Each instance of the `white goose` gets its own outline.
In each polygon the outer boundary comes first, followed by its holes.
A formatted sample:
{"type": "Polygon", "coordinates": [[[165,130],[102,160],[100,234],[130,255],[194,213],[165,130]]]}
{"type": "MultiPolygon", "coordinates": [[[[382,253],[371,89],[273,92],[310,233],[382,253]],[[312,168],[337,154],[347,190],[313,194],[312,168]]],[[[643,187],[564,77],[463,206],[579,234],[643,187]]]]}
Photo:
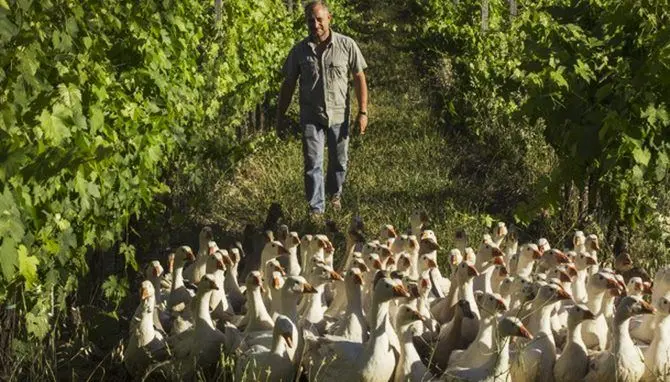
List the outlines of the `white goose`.
{"type": "Polygon", "coordinates": [[[192,283],[197,284],[202,276],[206,273],[205,268],[208,255],[210,255],[218,248],[216,244],[213,240],[212,228],[206,226],[202,228],[199,234],[199,246],[195,262],[184,268],[183,277],[192,283]]]}
{"type": "Polygon", "coordinates": [[[346,289],[347,305],[345,313],[336,321],[330,329],[330,334],[346,339],[353,342],[362,343],[368,340],[368,326],[367,321],[363,312],[362,301],[362,297],[363,273],[360,268],[354,266],[344,275],[344,282],[346,289]]]}
{"type": "Polygon", "coordinates": [[[591,234],[586,237],[585,244],[585,251],[589,253],[591,257],[593,257],[596,263],[588,268],[588,271],[590,275],[597,273],[599,269],[598,252],[600,249],[598,236],[594,234],[591,234]]]}
{"type": "Polygon", "coordinates": [[[418,311],[407,305],[401,305],[398,310],[397,316],[398,334],[400,342],[400,357],[395,369],[394,382],[415,381],[428,381],[433,379],[433,376],[421,360],[414,344],[414,338],[422,334],[421,323],[425,318],[418,311]]]}
{"type": "Polygon", "coordinates": [[[635,315],[642,314],[650,314],[654,312],[654,308],[644,301],[635,297],[627,296],[621,300],[615,314],[614,323],[615,330],[614,341],[611,351],[605,351],[595,355],[589,364],[589,371],[584,380],[588,382],[593,381],[615,381],[628,382],[639,381],[643,376],[645,369],[643,354],[633,342],[629,332],[630,319],[635,315]]]}
{"type": "Polygon", "coordinates": [[[272,344],[270,349],[261,345],[254,345],[239,355],[237,360],[235,376],[235,381],[252,380],[259,381],[286,382],[293,381],[295,374],[295,368],[290,355],[289,350],[296,346],[296,340],[295,336],[297,332],[293,322],[286,316],[280,315],[275,319],[274,328],[272,334],[272,344]]]}
{"type": "Polygon", "coordinates": [[[423,210],[415,209],[410,217],[410,234],[416,236],[414,237],[418,237],[422,234],[423,229],[428,222],[429,221],[428,216],[423,210]]]}
{"type": "Polygon", "coordinates": [[[568,336],[566,344],[554,367],[554,377],[557,382],[578,382],[582,381],[588,371],[589,363],[587,349],[582,339],[581,328],[583,320],[592,320],[595,316],[591,313],[586,306],[578,304],[568,308],[568,336]]]}
{"type": "Polygon", "coordinates": [[[453,351],[459,349],[464,349],[469,345],[462,340],[461,330],[464,318],[472,319],[476,319],[476,317],[471,309],[468,300],[462,299],[458,301],[453,319],[448,323],[441,326],[433,356],[433,364],[432,369],[437,373],[443,373],[447,368],[449,359],[453,351]]]}
{"type": "Polygon", "coordinates": [[[151,281],[146,280],[141,283],[140,292],[141,303],[138,310],[132,319],[131,324],[130,336],[126,350],[123,359],[124,364],[130,374],[137,378],[144,376],[145,372],[152,362],[159,361],[167,355],[164,338],[159,332],[154,329],[153,317],[155,306],[155,290],[151,281]]]}
{"type": "Polygon", "coordinates": [[[656,332],[651,343],[644,353],[645,363],[647,367],[643,376],[643,381],[655,381],[659,380],[666,381],[670,380],[670,296],[665,296],[660,298],[656,304],[657,311],[656,316],[656,332]]]}
{"type": "Polygon", "coordinates": [[[410,294],[399,282],[383,276],[378,278],[374,287],[373,300],[374,325],[371,331],[370,339],[364,344],[357,343],[333,337],[315,337],[309,333],[305,333],[306,346],[303,361],[303,367],[308,376],[310,381],[348,381],[387,382],[392,376],[399,353],[399,343],[389,321],[388,312],[388,304],[393,298],[406,297],[410,294]]]}
{"type": "Polygon", "coordinates": [[[209,256],[206,267],[207,273],[211,275],[215,281],[217,289],[212,292],[210,303],[211,314],[214,319],[221,320],[230,320],[234,313],[229,303],[224,290],[225,276],[225,271],[226,267],[232,265],[227,250],[217,250],[213,255],[209,256]]]}
{"type": "Polygon", "coordinates": [[[218,361],[221,353],[229,354],[239,345],[239,332],[227,330],[225,334],[214,326],[209,310],[209,304],[212,292],[219,288],[212,276],[206,275],[201,278],[196,295],[193,301],[194,309],[197,313],[193,328],[178,335],[170,337],[168,341],[176,359],[179,373],[183,379],[190,379],[194,377],[198,367],[204,368],[214,364],[218,361]]]}
{"type": "Polygon", "coordinates": [[[530,340],[534,338],[517,317],[506,317],[497,322],[497,329],[493,348],[489,354],[487,360],[481,367],[469,368],[458,368],[450,369],[442,378],[442,380],[451,381],[483,381],[487,382],[504,381],[509,381],[510,366],[509,337],[513,336],[520,337],[530,340]]]}
{"type": "Polygon", "coordinates": [[[246,298],[238,282],[238,268],[241,258],[241,254],[239,248],[234,247],[229,250],[229,257],[232,263],[226,269],[224,281],[224,291],[233,310],[236,314],[244,313],[246,298]]]}
{"type": "Polygon", "coordinates": [[[577,276],[575,280],[572,284],[572,292],[575,302],[580,303],[586,303],[588,297],[586,285],[589,274],[588,268],[596,264],[596,260],[586,250],[581,252],[577,252],[575,259],[575,266],[577,270],[577,276]]]}
{"type": "Polygon", "coordinates": [[[324,315],[326,308],[323,303],[323,295],[326,285],[331,282],[339,282],[345,280],[329,266],[324,263],[319,263],[314,266],[309,278],[309,284],[314,288],[315,292],[307,294],[301,301],[301,316],[300,327],[315,327],[320,334],[325,330],[324,315]]]}
{"type": "Polygon", "coordinates": [[[603,350],[606,348],[608,337],[608,327],[603,308],[603,304],[607,290],[618,289],[618,284],[614,278],[610,275],[603,272],[599,272],[589,277],[587,289],[588,300],[586,304],[590,311],[595,314],[595,319],[584,322],[582,326],[582,335],[586,346],[590,349],[603,350]]]}
{"type": "Polygon", "coordinates": [[[522,276],[526,278],[530,278],[533,268],[535,261],[539,259],[542,255],[537,245],[533,243],[523,244],[520,250],[516,266],[515,273],[512,274],[515,276],[522,276]]]}
{"type": "Polygon", "coordinates": [[[246,325],[244,332],[247,334],[260,331],[272,330],[274,323],[263,302],[262,291],[264,289],[261,275],[259,271],[251,271],[247,276],[245,281],[247,298],[247,313],[245,317],[246,325]]]}
{"type": "Polygon", "coordinates": [[[499,295],[479,291],[476,295],[476,300],[481,316],[479,322],[479,328],[476,339],[464,351],[456,350],[451,354],[449,361],[449,368],[447,372],[452,368],[478,368],[488,361],[490,353],[493,348],[494,334],[494,328],[497,321],[498,313],[508,310],[506,306],[499,295]]]}
{"type": "Polygon", "coordinates": [[[540,287],[535,298],[532,303],[531,311],[534,312],[529,321],[529,330],[534,334],[535,338],[519,351],[511,367],[511,376],[513,381],[526,382],[544,380],[553,381],[553,371],[556,359],[556,348],[550,322],[554,302],[564,299],[571,299],[570,295],[559,286],[549,283],[540,287]]]}
{"type": "Polygon", "coordinates": [[[298,258],[298,249],[301,242],[297,232],[292,231],[288,233],[288,234],[283,243],[284,246],[288,253],[278,259],[283,267],[285,268],[287,274],[295,276],[300,275],[301,271],[301,267],[298,258]]]}
{"type": "Polygon", "coordinates": [[[172,323],[171,332],[173,335],[181,333],[188,329],[193,324],[189,321],[192,313],[189,307],[190,303],[193,297],[193,293],[185,286],[183,275],[184,263],[188,260],[194,261],[195,257],[190,247],[186,246],[181,246],[175,253],[175,264],[174,275],[172,285],[172,289],[168,298],[167,306],[167,310],[174,318],[172,323]]]}
{"type": "MultiPolygon", "coordinates": [[[[669,293],[670,293],[670,267],[667,266],[658,270],[657,271],[654,277],[652,296],[651,300],[652,304],[656,304],[659,299],[669,293]]],[[[645,316],[639,325],[635,326],[631,329],[631,336],[637,340],[647,343],[651,342],[652,339],[655,332],[655,319],[651,316],[645,316]]]]}

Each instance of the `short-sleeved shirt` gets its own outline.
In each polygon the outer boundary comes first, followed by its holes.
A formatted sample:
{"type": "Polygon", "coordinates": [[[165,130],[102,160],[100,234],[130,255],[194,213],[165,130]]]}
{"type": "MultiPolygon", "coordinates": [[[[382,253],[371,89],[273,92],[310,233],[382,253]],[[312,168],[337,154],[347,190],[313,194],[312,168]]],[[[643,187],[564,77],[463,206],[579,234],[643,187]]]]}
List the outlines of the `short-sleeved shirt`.
{"type": "Polygon", "coordinates": [[[300,115],[301,123],[318,123],[328,126],[339,123],[343,123],[348,117],[349,111],[349,81],[350,73],[358,73],[364,70],[367,65],[358,46],[352,38],[331,31],[331,37],[320,58],[317,52],[317,45],[308,37],[296,44],[291,50],[283,68],[283,73],[287,81],[295,83],[299,79],[299,91],[300,115]]]}

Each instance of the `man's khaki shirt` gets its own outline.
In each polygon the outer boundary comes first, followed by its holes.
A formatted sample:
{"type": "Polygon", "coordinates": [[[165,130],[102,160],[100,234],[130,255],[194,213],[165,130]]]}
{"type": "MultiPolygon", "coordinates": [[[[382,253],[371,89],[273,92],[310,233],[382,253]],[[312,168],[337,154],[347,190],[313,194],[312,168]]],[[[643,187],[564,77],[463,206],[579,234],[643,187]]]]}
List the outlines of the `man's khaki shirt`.
{"type": "Polygon", "coordinates": [[[349,108],[349,92],[348,88],[350,73],[356,74],[364,70],[367,66],[360,50],[354,40],[349,37],[331,31],[331,37],[320,58],[317,52],[317,44],[307,37],[294,46],[291,50],[283,68],[283,73],[287,81],[294,84],[299,78],[300,106],[300,119],[302,124],[311,123],[318,123],[327,126],[342,123],[348,118],[349,108]]]}

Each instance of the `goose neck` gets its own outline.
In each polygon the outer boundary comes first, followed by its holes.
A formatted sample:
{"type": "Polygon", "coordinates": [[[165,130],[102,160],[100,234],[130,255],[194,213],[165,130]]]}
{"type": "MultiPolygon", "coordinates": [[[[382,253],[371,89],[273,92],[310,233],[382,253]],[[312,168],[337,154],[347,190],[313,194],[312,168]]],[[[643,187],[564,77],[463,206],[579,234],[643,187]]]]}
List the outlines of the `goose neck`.
{"type": "Polygon", "coordinates": [[[195,299],[197,306],[197,315],[198,319],[206,323],[212,327],[214,326],[211,318],[210,311],[209,312],[210,306],[209,301],[210,301],[213,290],[209,290],[202,293],[197,293],[195,299]]]}
{"type": "Polygon", "coordinates": [[[630,348],[635,346],[633,341],[630,335],[629,328],[631,317],[615,317],[614,338],[615,338],[614,345],[614,351],[617,352],[623,348],[630,348]]]}
{"type": "Polygon", "coordinates": [[[579,345],[585,349],[585,345],[583,341],[582,332],[581,327],[582,329],[582,322],[578,322],[578,323],[572,325],[568,329],[568,336],[567,343],[573,343],[579,345]]]}
{"type": "Polygon", "coordinates": [[[285,315],[294,322],[298,322],[298,315],[297,308],[298,296],[286,290],[282,290],[281,297],[281,307],[282,311],[281,314],[285,315]]]}
{"type": "Polygon", "coordinates": [[[172,288],[173,290],[177,289],[181,287],[184,287],[183,270],[183,264],[180,264],[175,270],[174,281],[173,279],[172,288]]]}

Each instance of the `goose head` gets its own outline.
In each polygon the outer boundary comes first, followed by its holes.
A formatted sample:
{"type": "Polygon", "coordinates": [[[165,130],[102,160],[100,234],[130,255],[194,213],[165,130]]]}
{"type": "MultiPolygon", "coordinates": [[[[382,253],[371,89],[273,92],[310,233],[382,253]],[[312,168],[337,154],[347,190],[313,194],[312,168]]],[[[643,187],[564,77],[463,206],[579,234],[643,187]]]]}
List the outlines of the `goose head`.
{"type": "Polygon", "coordinates": [[[326,255],[332,255],[334,252],[334,247],[328,236],[322,234],[318,234],[314,236],[311,244],[317,247],[314,247],[316,253],[318,249],[322,249],[326,255]]]}
{"type": "Polygon", "coordinates": [[[432,288],[432,283],[430,279],[430,274],[427,272],[423,272],[420,276],[418,283],[419,294],[424,297],[428,296],[432,288]]]}
{"type": "Polygon", "coordinates": [[[466,231],[463,229],[459,229],[455,231],[454,236],[454,240],[455,246],[459,248],[463,248],[467,247],[468,236],[467,235],[466,231]]]}
{"type": "Polygon", "coordinates": [[[228,255],[228,251],[224,249],[219,249],[208,257],[206,263],[206,273],[213,274],[217,270],[221,270],[225,272],[226,268],[231,265],[231,261],[228,255]]]}
{"type": "Polygon", "coordinates": [[[420,256],[420,259],[421,269],[425,271],[426,270],[433,268],[437,268],[438,266],[437,262],[436,261],[433,257],[428,254],[424,254],[420,256]]]}
{"type": "Polygon", "coordinates": [[[586,269],[590,266],[598,264],[595,258],[591,253],[587,252],[581,252],[576,255],[575,260],[575,265],[577,269],[581,271],[586,269]]]}
{"type": "Polygon", "coordinates": [[[206,226],[201,229],[201,230],[199,234],[199,243],[201,243],[201,248],[204,248],[208,242],[213,240],[213,232],[211,227],[207,226],[206,226]]]}
{"type": "Polygon", "coordinates": [[[523,324],[519,318],[512,316],[508,317],[505,317],[498,321],[498,332],[499,336],[504,337],[514,336],[515,337],[522,337],[528,339],[532,339],[533,337],[529,331],[523,324]]]}
{"type": "Polygon", "coordinates": [[[288,236],[290,230],[289,229],[288,225],[284,224],[282,224],[278,227],[277,231],[276,238],[278,241],[285,242],[285,241],[288,236]]]}
{"type": "Polygon", "coordinates": [[[245,283],[247,290],[252,292],[259,289],[261,293],[265,293],[265,289],[263,285],[263,279],[262,274],[258,271],[252,271],[246,276],[245,283]]]}
{"type": "Polygon", "coordinates": [[[394,239],[398,236],[394,226],[390,224],[384,224],[380,230],[379,236],[382,243],[386,243],[389,239],[394,239]]]}
{"type": "Polygon", "coordinates": [[[192,250],[189,246],[181,246],[176,250],[175,255],[175,268],[183,267],[184,263],[188,261],[195,261],[195,256],[192,250]]]}
{"type": "Polygon", "coordinates": [[[398,298],[403,297],[407,298],[411,297],[408,291],[400,280],[389,278],[383,271],[379,271],[375,276],[373,295],[373,302],[380,303],[389,301],[398,298]]]}
{"type": "Polygon", "coordinates": [[[584,233],[585,232],[578,230],[574,232],[572,240],[573,244],[573,248],[580,248],[585,245],[586,238],[584,233]]]}
{"type": "Polygon", "coordinates": [[[293,231],[289,232],[284,242],[284,246],[288,251],[288,249],[297,248],[301,243],[301,242],[300,238],[297,232],[293,231]]]}
{"type": "Polygon", "coordinates": [[[633,267],[633,263],[631,258],[629,254],[624,252],[616,256],[614,263],[614,267],[617,272],[622,272],[620,273],[626,272],[632,269],[633,267]]]}
{"type": "Polygon", "coordinates": [[[570,300],[572,299],[571,295],[567,292],[560,286],[553,283],[547,283],[539,287],[535,300],[535,301],[543,305],[562,300],[570,300]]]}
{"type": "Polygon", "coordinates": [[[208,274],[207,274],[203,276],[198,284],[198,294],[202,294],[207,292],[209,291],[218,290],[219,288],[213,276],[208,274]]]}
{"type": "Polygon", "coordinates": [[[363,256],[363,260],[365,264],[365,265],[370,271],[374,272],[382,269],[382,263],[378,254],[373,252],[372,253],[364,254],[363,256]]]}
{"type": "Polygon", "coordinates": [[[587,286],[589,289],[593,289],[598,292],[603,291],[603,292],[608,289],[619,289],[619,284],[616,279],[609,274],[601,271],[594,274],[589,278],[587,286]]]}
{"type": "Polygon", "coordinates": [[[297,296],[308,293],[316,293],[317,291],[304,277],[300,276],[288,276],[285,280],[284,285],[282,289],[287,292],[291,295],[297,296]]]}
{"type": "MultiPolygon", "coordinates": [[[[401,305],[396,314],[396,321],[399,327],[405,326],[417,321],[422,321],[426,319],[426,318],[408,304],[401,305]]],[[[419,332],[415,334],[420,334],[419,332]]]]}
{"type": "Polygon", "coordinates": [[[620,300],[618,305],[616,309],[615,317],[615,321],[619,323],[623,322],[627,319],[636,315],[647,314],[652,314],[655,312],[655,308],[650,304],[638,297],[632,296],[625,296],[620,300]]]}
{"type": "Polygon", "coordinates": [[[504,255],[500,249],[497,244],[495,244],[490,238],[485,238],[481,243],[477,252],[477,261],[479,264],[483,264],[486,262],[488,262],[495,257],[503,257],[504,255]]]}
{"type": "MultiPolygon", "coordinates": [[[[406,272],[411,268],[412,262],[412,261],[410,257],[406,252],[402,252],[398,257],[398,261],[396,267],[398,271],[402,272],[406,272]]],[[[388,268],[388,263],[387,266],[388,268]]]]}
{"type": "Polygon", "coordinates": [[[572,278],[565,267],[557,266],[551,268],[547,273],[547,279],[554,280],[559,283],[564,283],[571,282],[572,278]]]}
{"type": "Polygon", "coordinates": [[[314,265],[310,274],[310,279],[312,286],[319,286],[324,284],[328,282],[337,281],[344,281],[343,277],[335,271],[334,272],[333,268],[324,263],[319,263],[314,265]]]}
{"type": "Polygon", "coordinates": [[[582,322],[585,320],[593,320],[595,317],[594,313],[589,310],[585,305],[581,304],[576,304],[568,308],[568,325],[571,329],[577,326],[577,324],[582,322]]]}
{"type": "Polygon", "coordinates": [[[421,235],[419,242],[419,255],[424,254],[436,251],[441,249],[437,241],[437,238],[434,231],[430,230],[424,230],[421,235]]]}
{"type": "Polygon", "coordinates": [[[364,284],[363,273],[358,267],[352,266],[349,271],[346,272],[344,278],[345,284],[349,287],[356,287],[360,288],[364,284]]]}
{"type": "Polygon", "coordinates": [[[475,292],[475,299],[478,306],[481,312],[486,312],[492,315],[498,312],[504,312],[507,310],[507,306],[500,295],[496,294],[479,291],[475,292]]]}
{"type": "Polygon", "coordinates": [[[286,274],[285,270],[282,266],[277,258],[272,258],[266,262],[264,272],[265,275],[270,275],[274,272],[278,272],[283,276],[287,275],[286,274]]]}
{"type": "Polygon", "coordinates": [[[365,242],[364,227],[363,219],[359,216],[354,216],[348,228],[347,234],[350,240],[354,242],[365,242]]]}
{"type": "Polygon", "coordinates": [[[566,254],[559,250],[555,248],[550,248],[552,249],[545,250],[542,254],[540,259],[540,263],[545,269],[554,267],[560,264],[566,264],[571,262],[570,258],[566,254]]]}
{"type": "Polygon", "coordinates": [[[541,238],[539,239],[538,240],[537,245],[540,252],[543,253],[551,248],[551,247],[547,239],[545,238],[541,238]]]}
{"type": "Polygon", "coordinates": [[[493,229],[492,234],[492,238],[497,241],[502,239],[503,238],[508,234],[508,230],[505,223],[501,221],[497,223],[497,224],[493,229]]]}
{"type": "Polygon", "coordinates": [[[453,248],[455,249],[451,249],[448,256],[450,267],[454,267],[461,263],[463,260],[463,256],[458,248],[453,248]]]}
{"type": "Polygon", "coordinates": [[[520,257],[525,259],[528,261],[538,260],[541,258],[542,254],[537,244],[532,243],[528,243],[521,246],[520,252],[520,257]]]}
{"type": "Polygon", "coordinates": [[[266,255],[261,257],[272,258],[283,255],[288,255],[289,253],[281,242],[277,240],[273,240],[266,243],[262,251],[266,255]]]}
{"type": "Polygon", "coordinates": [[[295,346],[294,333],[296,332],[296,328],[291,319],[284,315],[279,314],[275,320],[273,331],[273,339],[275,343],[281,339],[285,342],[288,348],[292,348],[295,346]]]}
{"type": "Polygon", "coordinates": [[[234,246],[229,249],[229,257],[231,261],[231,266],[232,266],[236,267],[239,263],[241,261],[242,257],[240,249],[234,246]]]}
{"type": "Polygon", "coordinates": [[[152,301],[155,297],[155,289],[152,282],[148,280],[144,280],[140,286],[140,298],[142,307],[145,312],[149,313],[153,310],[152,301]]]}
{"type": "Polygon", "coordinates": [[[596,251],[600,250],[599,240],[597,235],[595,234],[591,234],[586,237],[585,244],[587,250],[590,251],[596,251]]]}
{"type": "Polygon", "coordinates": [[[458,266],[457,271],[456,269],[456,274],[459,280],[463,283],[474,278],[479,275],[479,273],[473,264],[466,261],[462,261],[458,266]]]}
{"type": "Polygon", "coordinates": [[[463,258],[464,261],[468,261],[472,264],[476,264],[476,254],[473,248],[471,247],[466,247],[464,251],[463,258]]]}
{"type": "Polygon", "coordinates": [[[352,268],[356,268],[362,273],[367,272],[370,270],[363,258],[361,253],[359,252],[354,252],[352,261],[351,266],[352,268]]]}
{"type": "Polygon", "coordinates": [[[429,218],[427,214],[424,210],[420,209],[415,209],[412,213],[409,218],[411,227],[415,227],[419,228],[423,227],[428,224],[429,220],[429,218]]]}
{"type": "Polygon", "coordinates": [[[507,267],[503,264],[496,264],[494,268],[494,271],[492,275],[491,280],[492,285],[500,285],[509,275],[509,273],[507,267]]]}
{"type": "Polygon", "coordinates": [[[657,314],[661,315],[663,317],[670,315],[670,297],[668,296],[664,296],[657,300],[657,301],[655,305],[657,314]]]}
{"type": "Polygon", "coordinates": [[[157,279],[163,274],[164,270],[162,266],[158,260],[154,260],[148,263],[145,269],[145,278],[151,280],[155,280],[157,279]]]}
{"type": "Polygon", "coordinates": [[[464,299],[460,299],[457,303],[458,308],[461,312],[463,316],[464,317],[470,319],[474,319],[477,317],[476,316],[472,309],[468,300],[464,299]]]}

